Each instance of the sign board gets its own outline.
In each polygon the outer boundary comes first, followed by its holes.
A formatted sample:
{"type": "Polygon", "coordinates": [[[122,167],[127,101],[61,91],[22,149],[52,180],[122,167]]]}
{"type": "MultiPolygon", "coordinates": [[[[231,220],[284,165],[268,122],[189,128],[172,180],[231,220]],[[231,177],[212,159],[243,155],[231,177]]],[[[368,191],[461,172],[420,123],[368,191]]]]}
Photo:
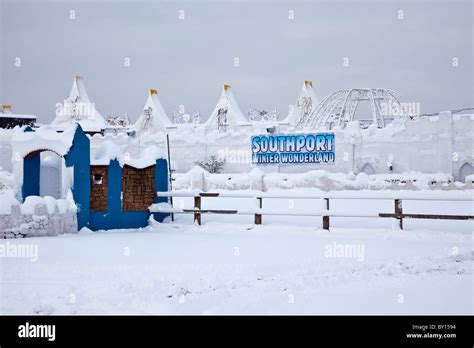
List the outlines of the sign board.
{"type": "Polygon", "coordinates": [[[271,134],[252,136],[251,142],[252,150],[252,163],[258,165],[264,165],[279,164],[283,165],[300,164],[333,164],[335,161],[335,140],[334,133],[316,133],[314,134],[303,134],[295,135],[271,134]]]}

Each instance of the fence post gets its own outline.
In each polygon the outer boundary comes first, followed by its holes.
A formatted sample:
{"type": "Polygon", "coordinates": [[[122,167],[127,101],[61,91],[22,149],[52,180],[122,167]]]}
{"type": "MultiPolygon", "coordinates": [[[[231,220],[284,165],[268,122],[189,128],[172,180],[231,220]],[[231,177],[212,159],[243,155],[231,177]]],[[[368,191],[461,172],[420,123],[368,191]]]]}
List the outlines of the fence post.
{"type": "MultiPolygon", "coordinates": [[[[262,223],[262,215],[260,214],[255,214],[254,221],[255,224],[257,225],[261,225],[262,223]]],[[[258,208],[259,207],[261,210],[262,206],[262,197],[257,197],[258,208]]]]}
{"type": "Polygon", "coordinates": [[[402,231],[403,229],[403,213],[402,200],[400,199],[395,199],[394,203],[395,213],[397,216],[398,221],[399,219],[399,226],[402,231]]]}
{"type": "MultiPolygon", "coordinates": [[[[330,231],[329,230],[330,224],[330,220],[329,216],[323,216],[323,229],[330,231]]],[[[326,210],[329,211],[329,198],[324,198],[326,204],[326,210]]]]}
{"type": "MultiPolygon", "coordinates": [[[[199,196],[195,196],[194,199],[194,209],[198,209],[201,210],[201,197],[199,196]]],[[[198,225],[201,225],[201,213],[195,211],[194,214],[194,221],[198,223],[198,225]]]]}

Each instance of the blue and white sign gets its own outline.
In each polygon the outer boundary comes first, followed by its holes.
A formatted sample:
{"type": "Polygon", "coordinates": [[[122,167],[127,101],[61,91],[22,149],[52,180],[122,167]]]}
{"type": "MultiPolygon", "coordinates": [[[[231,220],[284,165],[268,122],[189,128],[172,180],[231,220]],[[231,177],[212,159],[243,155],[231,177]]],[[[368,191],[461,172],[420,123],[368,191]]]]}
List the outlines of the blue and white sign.
{"type": "Polygon", "coordinates": [[[334,133],[317,133],[315,134],[285,135],[272,134],[253,136],[251,140],[252,148],[252,163],[259,165],[282,164],[330,164],[335,162],[335,140],[334,133]]]}

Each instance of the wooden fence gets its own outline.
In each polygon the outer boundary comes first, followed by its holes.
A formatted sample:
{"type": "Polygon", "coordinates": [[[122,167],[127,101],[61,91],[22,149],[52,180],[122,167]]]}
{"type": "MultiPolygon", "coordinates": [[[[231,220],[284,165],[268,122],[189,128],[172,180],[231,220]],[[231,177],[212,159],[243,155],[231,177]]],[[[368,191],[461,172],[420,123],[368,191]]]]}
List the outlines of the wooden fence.
{"type": "Polygon", "coordinates": [[[193,214],[195,223],[202,224],[202,214],[231,214],[254,215],[254,223],[258,225],[262,224],[262,215],[292,216],[321,216],[323,229],[330,230],[330,217],[390,218],[398,219],[400,228],[403,229],[403,219],[433,219],[456,220],[474,220],[474,215],[419,214],[407,213],[403,212],[403,201],[415,200],[420,201],[474,201],[474,197],[470,195],[437,194],[407,195],[379,192],[368,194],[340,192],[327,193],[323,195],[290,193],[270,193],[224,192],[171,191],[167,192],[157,192],[158,197],[173,197],[194,198],[194,208],[188,209],[175,207],[166,203],[154,204],[149,208],[150,212],[156,212],[178,214],[193,214]],[[393,200],[394,206],[394,211],[390,213],[370,213],[366,214],[356,213],[336,213],[330,211],[330,200],[393,200]],[[321,211],[309,210],[294,210],[280,211],[263,208],[263,199],[309,199],[321,201],[321,211]],[[202,198],[218,198],[251,198],[256,200],[254,208],[237,210],[227,209],[202,209],[202,198]]]}

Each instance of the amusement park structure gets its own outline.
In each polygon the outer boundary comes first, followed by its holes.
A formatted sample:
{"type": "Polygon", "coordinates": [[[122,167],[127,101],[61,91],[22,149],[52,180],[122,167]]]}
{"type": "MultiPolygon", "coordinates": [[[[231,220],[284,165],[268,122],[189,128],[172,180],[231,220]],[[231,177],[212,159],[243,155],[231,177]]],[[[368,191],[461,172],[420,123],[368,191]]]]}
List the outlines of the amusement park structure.
{"type": "MultiPolygon", "coordinates": [[[[330,165],[313,164],[263,167],[262,170],[292,173],[323,169],[330,172],[381,174],[391,174],[413,172],[450,174],[454,180],[464,181],[466,177],[474,173],[474,157],[472,151],[474,116],[473,109],[445,111],[430,115],[420,115],[419,105],[402,102],[394,91],[384,88],[356,88],[336,91],[319,101],[312,82],[304,81],[300,94],[284,119],[278,119],[276,111],[271,117],[254,117],[255,112],[249,112],[248,117],[241,111],[230,85],[224,85],[216,106],[204,122],[194,122],[177,123],[178,117],[170,118],[161,103],[156,89],[149,89],[146,103],[134,124],[126,123],[109,127],[88,96],[83,79],[77,75],[70,92],[50,126],[60,132],[78,123],[91,141],[91,159],[106,141],[115,142],[127,156],[138,157],[151,145],[166,151],[168,135],[172,169],[183,173],[194,167],[196,162],[204,162],[211,156],[220,157],[225,163],[223,171],[228,173],[249,172],[253,167],[250,158],[250,139],[252,135],[274,133],[286,135],[330,131],[335,135],[336,161],[330,165]]],[[[0,144],[4,150],[0,154],[4,168],[8,171],[12,152],[9,137],[6,133],[0,144]]]]}
{"type": "Polygon", "coordinates": [[[382,128],[392,121],[394,117],[405,117],[407,113],[394,92],[388,89],[380,88],[355,88],[353,89],[339,90],[325,97],[319,104],[315,105],[301,118],[296,126],[299,129],[317,129],[324,128],[333,129],[335,126],[346,127],[347,123],[356,120],[358,108],[362,103],[369,103],[370,107],[371,115],[364,115],[372,117],[359,120],[364,128],[371,124],[375,124],[378,128],[382,128]]]}

